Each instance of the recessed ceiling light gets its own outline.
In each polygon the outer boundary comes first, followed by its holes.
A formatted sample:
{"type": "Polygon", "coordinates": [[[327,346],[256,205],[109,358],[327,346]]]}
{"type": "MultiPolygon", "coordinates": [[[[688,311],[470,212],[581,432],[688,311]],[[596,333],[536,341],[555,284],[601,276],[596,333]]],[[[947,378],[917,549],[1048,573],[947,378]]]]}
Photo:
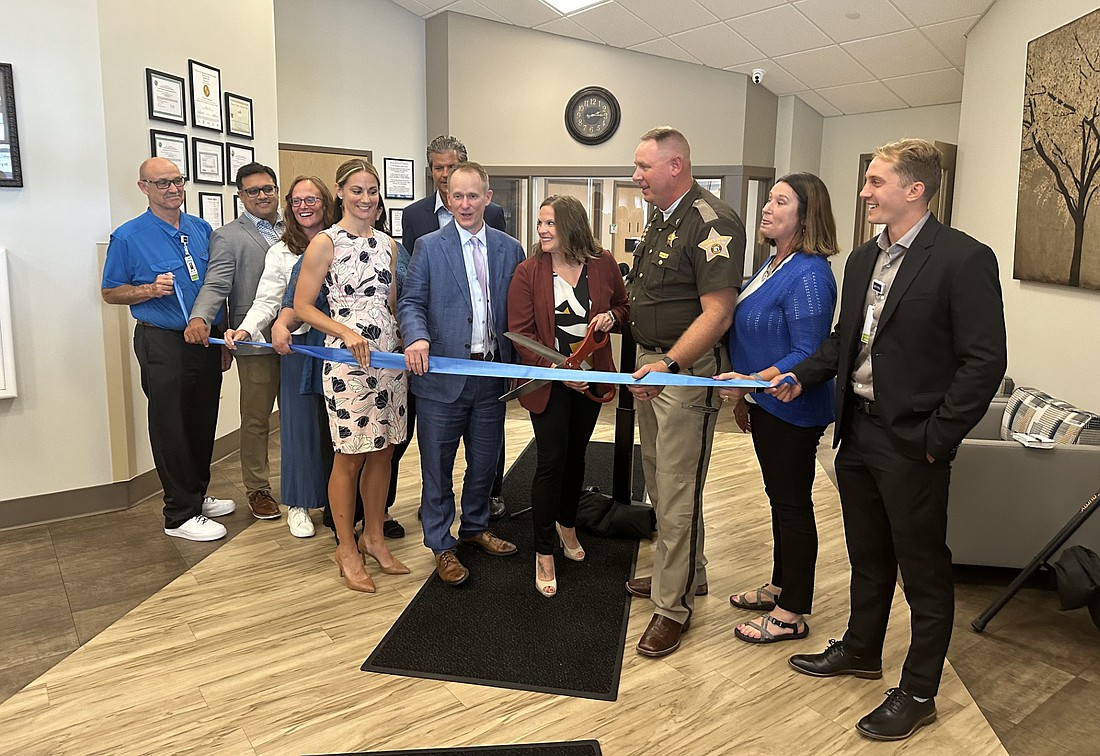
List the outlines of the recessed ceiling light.
{"type": "Polygon", "coordinates": [[[856,20],[860,18],[860,13],[856,11],[850,11],[845,14],[845,17],[851,20],[856,20]]]}
{"type": "Polygon", "coordinates": [[[547,5],[565,15],[597,5],[607,1],[605,0],[541,0],[547,5]]]}

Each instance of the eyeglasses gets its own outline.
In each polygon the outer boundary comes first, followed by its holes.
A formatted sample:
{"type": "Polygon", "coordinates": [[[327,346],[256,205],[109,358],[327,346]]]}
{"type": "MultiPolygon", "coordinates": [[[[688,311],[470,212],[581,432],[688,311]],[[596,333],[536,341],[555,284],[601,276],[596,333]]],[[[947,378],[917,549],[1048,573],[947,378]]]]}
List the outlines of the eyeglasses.
{"type": "Polygon", "coordinates": [[[257,197],[261,192],[267,196],[273,196],[278,190],[278,186],[271,184],[270,184],[259,187],[251,187],[241,190],[244,194],[251,198],[257,197]]]}
{"type": "Polygon", "coordinates": [[[182,176],[178,176],[172,179],[165,179],[149,180],[141,179],[142,183],[154,185],[159,190],[166,190],[170,185],[181,189],[187,182],[187,178],[182,176]]]}
{"type": "Polygon", "coordinates": [[[289,200],[290,207],[298,207],[304,205],[308,207],[313,207],[322,201],[320,197],[312,196],[305,197],[294,197],[289,200]]]}

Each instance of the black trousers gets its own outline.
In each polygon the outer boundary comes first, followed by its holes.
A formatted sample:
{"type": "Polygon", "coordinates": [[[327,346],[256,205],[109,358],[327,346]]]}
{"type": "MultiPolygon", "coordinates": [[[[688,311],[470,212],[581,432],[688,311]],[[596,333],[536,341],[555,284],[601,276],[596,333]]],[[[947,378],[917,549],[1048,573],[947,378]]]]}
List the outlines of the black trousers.
{"type": "Polygon", "coordinates": [[[917,697],[936,696],[952,630],[954,607],[951,555],[946,543],[947,512],[950,460],[930,462],[906,456],[897,451],[879,419],[853,412],[849,420],[836,461],[836,467],[847,546],[852,569],[851,586],[851,612],[844,640],[846,648],[858,655],[876,659],[881,656],[899,568],[911,614],[911,642],[901,675],[900,688],[917,697]]]}
{"type": "Polygon", "coordinates": [[[555,521],[566,527],[575,527],[577,506],[584,482],[586,450],[602,406],[558,381],[551,384],[550,397],[545,411],[539,414],[531,413],[537,452],[537,464],[531,487],[535,548],[540,555],[552,555],[556,540],[555,521]]]}
{"type": "Polygon", "coordinates": [[[761,469],[772,512],[773,550],[773,568],[770,583],[783,589],[777,605],[788,611],[804,615],[811,612],[818,550],[818,537],[813,507],[812,490],[816,469],[816,448],[826,426],[801,427],[785,422],[751,402],[749,408],[753,443],[761,469]]]}
{"type": "Polygon", "coordinates": [[[141,371],[141,386],[148,400],[148,427],[154,463],[164,491],[165,528],[177,528],[190,518],[200,515],[210,478],[210,465],[215,437],[222,377],[219,348],[186,344],[182,332],[157,328],[137,323],[134,335],[134,347],[141,371]]]}

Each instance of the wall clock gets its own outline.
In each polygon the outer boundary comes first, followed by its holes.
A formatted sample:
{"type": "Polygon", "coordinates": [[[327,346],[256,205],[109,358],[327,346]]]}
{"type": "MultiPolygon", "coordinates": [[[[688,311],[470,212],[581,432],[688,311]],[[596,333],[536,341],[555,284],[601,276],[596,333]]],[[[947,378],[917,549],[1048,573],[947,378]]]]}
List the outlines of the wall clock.
{"type": "Polygon", "coordinates": [[[583,144],[592,145],[599,144],[611,138],[619,126],[621,114],[619,103],[611,92],[601,87],[587,87],[580,90],[569,98],[565,111],[565,124],[568,132],[573,139],[583,144]]]}

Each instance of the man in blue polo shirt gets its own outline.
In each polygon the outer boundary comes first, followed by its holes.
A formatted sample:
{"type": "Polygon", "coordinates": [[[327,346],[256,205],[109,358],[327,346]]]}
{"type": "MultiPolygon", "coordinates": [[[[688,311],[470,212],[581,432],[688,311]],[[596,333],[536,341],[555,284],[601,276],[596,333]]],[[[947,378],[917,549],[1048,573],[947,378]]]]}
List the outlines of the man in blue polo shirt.
{"type": "Polygon", "coordinates": [[[186,181],[175,164],[163,158],[149,158],[140,165],[138,187],[148,198],[149,210],[115,230],[110,239],[102,281],[102,298],[109,304],[129,305],[136,321],[134,348],[141,370],[141,385],[148,399],[148,424],[154,463],[164,490],[165,534],[195,541],[215,541],[227,535],[224,526],[208,518],[233,513],[235,502],[206,497],[218,413],[222,366],[221,351],[185,343],[183,335],[188,315],[202,283],[208,259],[208,242],[212,229],[205,220],[181,212],[186,181]]]}

